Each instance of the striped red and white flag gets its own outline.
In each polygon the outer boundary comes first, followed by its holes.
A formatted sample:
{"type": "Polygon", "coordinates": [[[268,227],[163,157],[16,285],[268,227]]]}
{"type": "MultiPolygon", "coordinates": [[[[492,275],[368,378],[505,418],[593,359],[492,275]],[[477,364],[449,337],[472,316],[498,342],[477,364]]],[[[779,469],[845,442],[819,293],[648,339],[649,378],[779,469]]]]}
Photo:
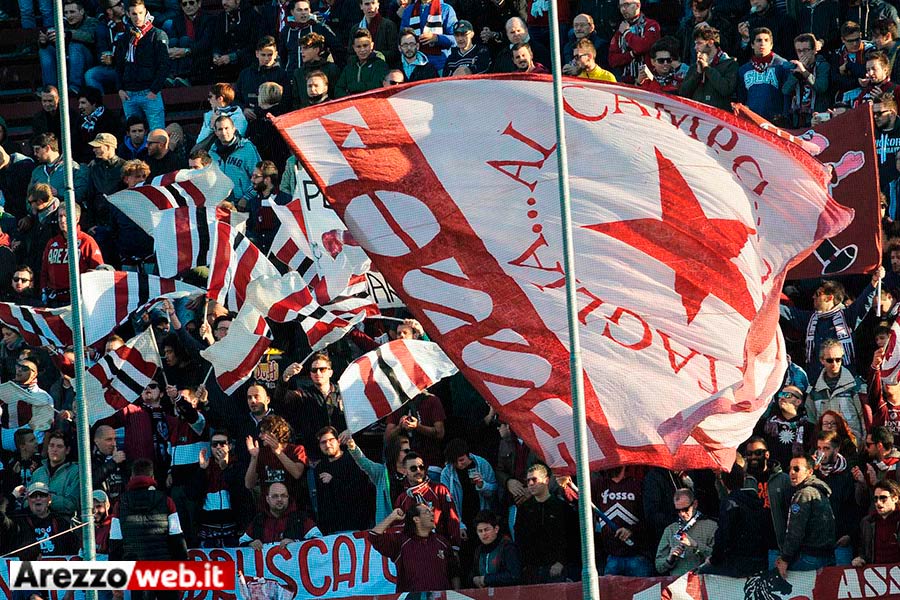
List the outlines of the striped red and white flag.
{"type": "Polygon", "coordinates": [[[81,275],[81,289],[83,301],[85,337],[85,344],[91,345],[104,338],[127,319],[131,314],[162,298],[176,298],[204,294],[204,290],[180,281],[149,275],[130,272],[93,271],[81,275]]]}
{"type": "Polygon", "coordinates": [[[241,309],[247,292],[247,287],[250,282],[261,277],[278,277],[279,273],[268,259],[246,236],[225,223],[216,222],[209,260],[209,276],[207,285],[208,297],[236,311],[241,309]]]}
{"type": "Polygon", "coordinates": [[[247,289],[247,302],[252,304],[266,317],[277,322],[286,322],[299,320],[313,351],[322,349],[339,340],[353,327],[366,316],[362,313],[355,315],[349,320],[342,318],[319,305],[300,274],[295,272],[290,272],[282,276],[259,278],[250,283],[247,289]]]}
{"type": "Polygon", "coordinates": [[[353,432],[359,431],[372,423],[398,409],[404,404],[435,383],[457,372],[457,368],[436,343],[420,340],[397,339],[381,346],[361,357],[349,365],[339,380],[339,385],[344,404],[348,428],[353,432]]]}
{"type": "Polygon", "coordinates": [[[890,385],[896,384],[900,378],[900,320],[895,320],[891,328],[888,341],[884,349],[883,358],[880,367],[880,374],[883,384],[890,385]]]}
{"type": "Polygon", "coordinates": [[[289,267],[302,273],[313,266],[313,254],[308,241],[302,200],[296,198],[285,205],[273,204],[271,207],[280,225],[271,245],[270,254],[289,267]]]}
{"type": "Polygon", "coordinates": [[[0,383],[0,414],[7,413],[7,424],[2,430],[2,447],[7,450],[16,451],[13,435],[16,429],[27,426],[36,432],[48,431],[51,427],[54,419],[53,399],[50,394],[36,385],[27,389],[14,382],[0,383]]]}
{"type": "Polygon", "coordinates": [[[190,207],[215,206],[231,193],[233,186],[231,180],[213,163],[207,168],[194,170],[186,169],[159,176],[141,186],[121,191],[109,196],[108,200],[130,218],[148,234],[153,235],[154,231],[153,215],[160,211],[182,207],[190,207]]]}
{"type": "Polygon", "coordinates": [[[232,394],[253,374],[254,370],[271,343],[272,335],[269,327],[261,312],[247,302],[238,313],[232,323],[227,335],[206,349],[201,351],[201,355],[212,365],[217,382],[222,390],[227,394],[232,394]]]}
{"type": "Polygon", "coordinates": [[[155,250],[160,276],[170,278],[192,268],[209,265],[210,249],[214,246],[218,220],[214,209],[206,207],[181,207],[173,210],[165,210],[154,216],[154,229],[153,233],[155,250]]]}
{"type": "Polygon", "coordinates": [[[52,309],[24,306],[6,302],[1,302],[0,307],[0,322],[18,331],[28,345],[33,346],[50,346],[60,348],[70,346],[73,342],[71,324],[71,307],[65,307],[52,309]]]}
{"type": "MultiPolygon", "coordinates": [[[[366,275],[362,275],[354,275],[350,279],[347,287],[335,297],[322,302],[322,306],[345,319],[354,319],[358,316],[364,317],[381,313],[375,300],[371,295],[368,287],[366,275]]],[[[322,301],[324,294],[317,293],[322,290],[321,279],[315,276],[309,287],[317,291],[316,297],[322,301]]]]}
{"type": "Polygon", "coordinates": [[[94,365],[87,370],[85,380],[85,392],[88,399],[89,423],[93,423],[116,412],[136,400],[147,385],[152,382],[158,370],[162,365],[152,328],[149,328],[112,352],[106,354],[94,365]]]}

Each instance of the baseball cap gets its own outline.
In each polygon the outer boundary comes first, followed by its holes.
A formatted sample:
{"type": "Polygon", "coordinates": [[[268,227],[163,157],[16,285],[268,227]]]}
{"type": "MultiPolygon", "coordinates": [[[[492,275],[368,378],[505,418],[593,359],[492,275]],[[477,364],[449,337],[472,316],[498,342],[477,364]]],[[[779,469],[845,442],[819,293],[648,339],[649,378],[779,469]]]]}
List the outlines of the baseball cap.
{"type": "Polygon", "coordinates": [[[27,491],[27,495],[30,496],[36,493],[41,493],[45,494],[50,495],[50,491],[48,485],[43,482],[34,482],[28,486],[27,491]]]}
{"type": "Polygon", "coordinates": [[[454,34],[461,33],[466,33],[474,30],[473,26],[469,21],[465,20],[458,20],[454,27],[453,32],[454,34]]]}
{"type": "Polygon", "coordinates": [[[87,143],[93,147],[98,147],[102,145],[107,145],[113,148],[117,148],[117,139],[112,134],[106,133],[98,133],[92,142],[87,143]]]}
{"type": "Polygon", "coordinates": [[[93,501],[104,503],[108,503],[109,501],[108,495],[102,490],[93,490],[92,497],[93,501]]]}

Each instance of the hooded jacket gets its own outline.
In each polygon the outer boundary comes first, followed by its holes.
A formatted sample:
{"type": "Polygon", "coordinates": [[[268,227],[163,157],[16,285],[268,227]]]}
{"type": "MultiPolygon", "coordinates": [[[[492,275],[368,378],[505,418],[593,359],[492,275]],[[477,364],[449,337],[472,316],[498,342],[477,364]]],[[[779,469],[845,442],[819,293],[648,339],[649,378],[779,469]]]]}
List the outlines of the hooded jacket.
{"type": "Polygon", "coordinates": [[[234,186],[233,193],[235,200],[248,199],[255,193],[249,177],[260,160],[259,154],[255,146],[249,141],[236,134],[234,141],[228,145],[224,145],[217,138],[210,149],[210,156],[217,161],[219,168],[231,179],[234,186]]]}
{"type": "Polygon", "coordinates": [[[823,413],[829,410],[837,412],[844,417],[857,440],[865,439],[865,422],[863,406],[867,403],[860,396],[864,387],[864,382],[859,378],[853,375],[848,368],[843,367],[840,372],[837,383],[832,391],[825,379],[824,370],[819,376],[808,395],[806,403],[807,418],[815,423],[823,413]]]}
{"type": "Polygon", "coordinates": [[[781,548],[781,558],[790,565],[801,554],[808,554],[817,556],[832,555],[835,544],[835,521],[829,498],[831,494],[830,487],[814,475],[810,475],[794,491],[788,511],[785,535],[781,548]]]}
{"type": "Polygon", "coordinates": [[[119,501],[113,509],[109,540],[109,556],[111,560],[187,560],[187,548],[175,504],[164,492],[156,488],[156,482],[152,476],[133,476],[127,485],[126,491],[120,495],[119,501]]]}
{"type": "Polygon", "coordinates": [[[712,565],[723,568],[728,571],[731,576],[740,577],[748,576],[758,571],[761,566],[765,564],[767,550],[762,529],[759,525],[767,517],[762,500],[755,489],[739,489],[731,492],[721,501],[718,525],[710,561],[712,565]]]}
{"type": "Polygon", "coordinates": [[[437,78],[438,74],[434,66],[430,64],[425,54],[419,51],[410,64],[405,58],[401,58],[400,63],[406,81],[411,82],[437,78]]]}

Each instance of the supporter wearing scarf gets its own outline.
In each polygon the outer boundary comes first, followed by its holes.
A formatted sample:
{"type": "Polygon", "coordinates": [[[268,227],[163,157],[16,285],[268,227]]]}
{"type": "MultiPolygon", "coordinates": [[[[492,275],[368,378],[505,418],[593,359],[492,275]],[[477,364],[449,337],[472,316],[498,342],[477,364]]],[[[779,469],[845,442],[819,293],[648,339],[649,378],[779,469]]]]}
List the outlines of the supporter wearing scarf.
{"type": "Polygon", "coordinates": [[[141,27],[131,25],[130,29],[132,36],[126,54],[126,61],[134,63],[136,48],[144,36],[148,34],[153,27],[153,20],[152,16],[148,14],[144,23],[141,27]]]}
{"type": "Polygon", "coordinates": [[[775,55],[772,51],[768,55],[760,57],[761,56],[752,55],[750,61],[753,67],[757,72],[762,73],[766,71],[772,62],[775,55]]]}
{"type": "MultiPolygon", "coordinates": [[[[432,0],[430,3],[424,26],[422,25],[421,14],[424,2],[417,2],[413,5],[409,23],[409,27],[413,29],[417,38],[426,32],[438,36],[443,35],[442,4],[440,0],[432,0]]],[[[426,54],[442,54],[441,49],[435,44],[427,44],[422,46],[422,51],[426,54]]]]}
{"type": "Polygon", "coordinates": [[[101,118],[105,111],[105,106],[99,106],[90,114],[84,117],[84,121],[80,127],[88,133],[93,133],[95,127],[99,119],[101,118]]]}

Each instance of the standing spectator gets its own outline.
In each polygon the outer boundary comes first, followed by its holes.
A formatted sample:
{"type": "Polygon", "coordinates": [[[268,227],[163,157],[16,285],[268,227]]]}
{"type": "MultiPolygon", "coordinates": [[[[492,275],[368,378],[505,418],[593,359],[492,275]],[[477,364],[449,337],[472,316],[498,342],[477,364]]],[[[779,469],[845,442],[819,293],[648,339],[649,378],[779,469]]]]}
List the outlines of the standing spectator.
{"type": "Polygon", "coordinates": [[[750,12],[738,24],[738,31],[740,38],[741,56],[745,59],[754,53],[752,47],[754,38],[752,34],[756,29],[765,28],[770,30],[775,52],[781,56],[788,56],[792,49],[792,44],[797,32],[797,26],[794,18],[780,10],[776,3],[769,0],[750,0],[750,12]]]}
{"type": "Polygon", "coordinates": [[[34,472],[33,481],[46,484],[52,497],[54,511],[69,517],[75,515],[79,506],[79,472],[78,465],[73,462],[67,462],[70,449],[69,443],[65,435],[58,431],[52,431],[46,435],[44,441],[47,451],[47,462],[34,472]]]}
{"type": "Polygon", "coordinates": [[[2,486],[0,486],[0,496],[13,497],[16,501],[12,511],[14,513],[27,509],[27,498],[25,494],[12,494],[15,489],[26,490],[31,485],[34,473],[42,466],[42,458],[38,450],[38,443],[34,431],[27,427],[23,427],[16,430],[13,435],[15,451],[5,463],[0,471],[2,475],[2,486]]]}
{"type": "Polygon", "coordinates": [[[830,65],[822,55],[817,53],[817,38],[811,34],[804,33],[797,36],[794,43],[797,59],[789,61],[791,66],[781,90],[788,100],[787,117],[792,128],[809,127],[813,113],[827,111],[830,101],[827,93],[830,86],[830,65]]]}
{"type": "Polygon", "coordinates": [[[894,436],[888,428],[880,426],[874,428],[866,437],[866,464],[854,467],[851,471],[856,481],[867,484],[871,488],[878,482],[887,479],[898,480],[898,465],[900,465],[900,450],[894,447],[894,436]]]}
{"type": "Polygon", "coordinates": [[[836,50],[833,61],[834,80],[838,93],[852,91],[859,86],[859,80],[866,77],[866,55],[876,48],[873,44],[863,39],[862,33],[858,23],[851,21],[845,21],[841,26],[841,34],[842,46],[836,50]]]}
{"type": "Polygon", "coordinates": [[[211,109],[204,114],[202,126],[197,139],[198,145],[212,140],[215,134],[215,120],[221,116],[227,116],[231,118],[239,135],[244,135],[247,129],[248,123],[241,107],[235,103],[236,93],[234,88],[228,83],[219,83],[212,85],[207,97],[211,109]]]}
{"type": "Polygon", "coordinates": [[[736,60],[728,56],[720,47],[720,31],[707,25],[700,25],[693,32],[696,55],[695,65],[689,69],[679,89],[681,95],[702,103],[729,111],[731,98],[734,93],[737,82],[738,66],[736,60]]]}
{"type": "Polygon", "coordinates": [[[789,476],[795,491],[792,496],[781,554],[774,564],[782,578],[786,576],[788,570],[801,571],[817,570],[822,567],[834,565],[835,529],[835,520],[828,498],[831,493],[831,489],[814,475],[814,460],[807,454],[791,459],[789,476]]]}
{"type": "MultiPolygon", "coordinates": [[[[258,88],[258,105],[253,109],[255,117],[248,126],[246,137],[259,150],[261,159],[271,161],[277,165],[285,165],[288,158],[292,153],[274,124],[271,117],[290,111],[290,105],[285,103],[288,99],[283,98],[284,88],[280,84],[273,82],[264,82],[258,88]]],[[[327,93],[328,85],[326,80],[321,88],[327,93]]]]}
{"type": "Polygon", "coordinates": [[[897,61],[897,55],[900,50],[900,44],[898,44],[898,24],[892,20],[879,20],[874,25],[872,29],[872,40],[877,50],[883,51],[887,55],[891,67],[890,74],[890,80],[894,83],[900,83],[900,65],[897,61]]]}
{"type": "Polygon", "coordinates": [[[649,65],[649,52],[654,43],[660,39],[661,31],[659,23],[646,17],[641,11],[641,0],[619,0],[619,9],[622,16],[622,20],[610,43],[609,54],[609,63],[616,73],[622,75],[616,78],[626,83],[635,83],[638,75],[645,65],[649,65]]]}
{"type": "MultiPolygon", "coordinates": [[[[53,501],[50,489],[46,483],[36,481],[27,487],[27,496],[28,512],[10,517],[5,496],[0,500],[0,535],[4,553],[8,552],[22,560],[38,560],[43,556],[71,555],[77,552],[79,547],[79,536],[72,528],[71,520],[51,510],[53,501]],[[50,537],[60,533],[64,534],[56,537],[50,537]]],[[[21,598],[30,598],[27,594],[21,598]]]]}
{"type": "Polygon", "coordinates": [[[451,49],[455,42],[452,36],[457,18],[454,7],[441,0],[413,0],[408,3],[401,17],[400,29],[411,28],[415,34],[430,62],[437,72],[441,72],[451,49]]]}
{"type": "Polygon", "coordinates": [[[278,220],[272,207],[276,205],[282,206],[288,204],[292,199],[290,195],[279,190],[278,186],[280,181],[279,172],[274,162],[266,160],[258,162],[250,178],[256,194],[248,204],[249,217],[247,225],[247,236],[264,253],[268,253],[272,241],[279,226],[278,220]]]}
{"type": "Polygon", "coordinates": [[[381,87],[381,82],[388,70],[387,64],[375,54],[371,33],[366,29],[361,28],[355,32],[352,44],[354,54],[342,71],[335,87],[335,97],[340,98],[352,94],[363,92],[381,87]]]}
{"type": "Polygon", "coordinates": [[[85,74],[85,85],[104,92],[119,89],[117,72],[114,63],[114,52],[119,38],[127,32],[128,27],[124,21],[125,13],[125,6],[123,0],[101,0],[100,4],[105,13],[99,17],[96,27],[95,39],[97,64],[89,69],[85,74]]]}
{"type": "Polygon", "coordinates": [[[381,464],[373,462],[365,456],[355,443],[349,430],[345,430],[340,436],[339,441],[347,447],[347,452],[367,476],[376,489],[375,521],[379,522],[389,515],[396,500],[403,492],[406,479],[405,457],[410,451],[409,439],[402,435],[391,437],[384,452],[385,463],[381,464]]]}
{"type": "Polygon", "coordinates": [[[865,418],[863,408],[863,402],[860,397],[865,385],[861,379],[855,376],[845,364],[844,348],[840,342],[834,339],[827,339],[820,345],[819,359],[823,368],[821,373],[810,390],[806,403],[807,419],[815,422],[826,410],[832,410],[844,416],[855,438],[862,439],[865,434],[865,418]]]}
{"type": "MultiPolygon", "coordinates": [[[[874,96],[872,107],[875,126],[876,144],[876,152],[878,163],[879,180],[882,190],[889,190],[900,175],[897,166],[897,158],[900,147],[900,126],[898,126],[898,107],[897,102],[893,94],[885,92],[884,94],[874,96]]],[[[870,61],[881,76],[883,73],[883,61],[879,58],[870,61]]],[[[900,86],[895,86],[895,90],[900,91],[900,86]]]]}
{"type": "Polygon", "coordinates": [[[459,513],[462,529],[468,532],[474,528],[474,519],[480,511],[492,509],[495,504],[497,492],[496,478],[493,469],[486,459],[469,452],[468,445],[463,439],[457,438],[448,443],[445,451],[446,463],[441,473],[441,482],[450,492],[459,513]]]}
{"type": "Polygon", "coordinates": [[[673,37],[664,37],[654,44],[650,51],[650,64],[649,75],[647,70],[642,70],[638,75],[636,84],[648,90],[677,95],[685,76],[690,68],[681,61],[681,57],[677,53],[677,47],[673,37]]]}
{"type": "Polygon", "coordinates": [[[521,563],[518,550],[513,542],[506,536],[500,535],[499,517],[493,512],[488,510],[481,510],[473,521],[478,540],[473,563],[473,569],[465,581],[465,587],[473,586],[477,588],[513,586],[521,583],[521,563]]]}
{"type": "Polygon", "coordinates": [[[865,496],[866,489],[856,491],[857,485],[864,488],[863,484],[854,482],[847,459],[839,453],[840,439],[834,431],[819,432],[817,439],[816,465],[817,475],[832,490],[829,498],[833,514],[839,517],[835,521],[835,534],[837,539],[834,553],[836,565],[841,566],[849,565],[853,557],[853,537],[856,533],[855,524],[861,514],[856,501],[856,496],[865,496]]]}
{"type": "Polygon", "coordinates": [[[457,68],[465,66],[474,74],[487,73],[491,65],[491,55],[488,47],[480,43],[474,43],[475,34],[472,24],[465,20],[458,20],[453,32],[456,45],[451,50],[444,67],[443,76],[448,77],[453,75],[457,68]]]}
{"type": "Polygon", "coordinates": [[[604,69],[596,63],[596,49],[593,43],[586,39],[583,39],[578,41],[573,50],[573,62],[565,66],[570,66],[574,65],[575,70],[571,73],[583,78],[602,81],[615,82],[616,78],[611,72],[604,69]]]}
{"type": "Polygon", "coordinates": [[[371,496],[366,476],[357,466],[353,458],[342,450],[336,428],[327,425],[318,432],[318,447],[323,458],[314,466],[317,509],[317,523],[324,536],[339,532],[364,530],[372,523],[372,513],[371,506],[367,501],[371,496]]]}
{"type": "Polygon", "coordinates": [[[297,508],[289,493],[288,488],[282,483],[274,483],[269,488],[265,496],[266,505],[263,511],[256,511],[240,541],[240,545],[248,545],[254,549],[261,550],[264,544],[278,543],[282,547],[292,542],[321,536],[321,533],[306,513],[297,508]]]}
{"type": "Polygon", "coordinates": [[[29,181],[34,167],[34,161],[24,154],[7,149],[6,122],[0,116],[0,195],[3,205],[0,209],[0,230],[5,233],[10,234],[17,218],[27,213],[25,200],[29,181]],[[4,220],[8,221],[12,219],[9,223],[3,223],[4,220]]]}
{"type": "Polygon", "coordinates": [[[307,57],[303,56],[304,38],[314,34],[322,37],[323,46],[334,58],[335,73],[339,73],[338,65],[343,65],[345,61],[345,51],[344,44],[347,38],[339,39],[328,25],[317,21],[311,9],[309,0],[290,0],[288,3],[291,8],[292,21],[280,32],[278,50],[279,54],[282,58],[282,65],[288,74],[292,74],[296,69],[306,66],[307,57]]]}
{"type": "Polygon", "coordinates": [[[410,512],[415,505],[426,504],[433,512],[434,521],[437,531],[452,543],[454,547],[459,547],[462,540],[461,525],[453,498],[448,489],[442,484],[430,481],[426,476],[427,468],[423,458],[414,452],[409,452],[404,459],[404,467],[406,471],[406,490],[395,499],[395,508],[399,508],[406,512],[410,512]]]}
{"type": "Polygon", "coordinates": [[[568,544],[575,542],[571,534],[572,517],[571,510],[567,504],[549,491],[550,473],[546,466],[536,463],[527,472],[527,485],[532,497],[519,507],[515,519],[515,538],[522,551],[523,581],[527,584],[561,582],[566,578],[566,563],[569,552],[568,544]]]}
{"type": "MultiPolygon", "coordinates": [[[[109,544],[109,536],[111,527],[112,519],[109,513],[111,505],[108,495],[103,490],[97,489],[92,492],[92,516],[94,521],[95,535],[95,541],[97,556],[97,560],[108,560],[109,544]]],[[[102,591],[97,594],[99,599],[104,600],[107,598],[113,598],[111,592],[106,592],[106,597],[102,591]]]]}
{"type": "Polygon", "coordinates": [[[388,417],[385,432],[386,439],[397,433],[402,433],[410,438],[413,450],[423,456],[427,464],[435,467],[434,477],[439,478],[440,468],[435,466],[443,463],[442,442],[445,435],[445,427],[446,415],[442,404],[439,398],[428,392],[423,392],[388,417]]]}
{"type": "Polygon", "coordinates": [[[220,429],[211,434],[209,454],[202,448],[199,455],[199,465],[202,470],[203,490],[203,499],[198,518],[198,537],[201,547],[207,548],[220,547],[228,548],[237,546],[242,524],[246,522],[251,513],[250,498],[244,486],[245,469],[238,463],[234,450],[234,443],[226,429],[220,429]]]}
{"type": "MultiPolygon", "coordinates": [[[[844,95],[844,101],[852,101],[854,107],[866,102],[872,103],[884,99],[888,96],[892,96],[895,101],[900,101],[900,87],[890,80],[891,67],[888,57],[884,52],[875,50],[867,54],[865,58],[865,77],[859,80],[860,87],[844,95]]],[[[892,175],[896,175],[896,168],[893,169],[892,175]]],[[[893,128],[893,123],[890,123],[890,128],[893,128]]],[[[881,123],[883,128],[885,123],[881,123]]]]}
{"type": "Polygon", "coordinates": [[[895,436],[900,436],[900,384],[887,385],[881,380],[879,368],[883,359],[884,350],[880,348],[874,353],[867,389],[868,401],[872,411],[872,426],[885,426],[895,436]]]}
{"type": "MultiPolygon", "coordinates": [[[[284,68],[279,63],[279,56],[275,39],[271,36],[263,36],[256,45],[255,55],[257,64],[243,69],[238,78],[235,88],[235,100],[242,107],[245,118],[249,121],[255,120],[258,116],[254,110],[259,104],[258,91],[261,84],[268,82],[278,83],[285,90],[290,90],[290,79],[284,68]]],[[[290,98],[285,100],[290,106],[290,98]]]]}
{"type": "MultiPolygon", "coordinates": [[[[37,294],[37,287],[32,269],[26,265],[17,266],[11,276],[9,291],[2,295],[3,301],[24,306],[34,306],[40,304],[40,299],[37,294]]],[[[0,347],[0,358],[11,358],[13,368],[17,352],[13,353],[13,343],[19,345],[25,343],[16,330],[9,328],[10,332],[15,335],[15,339],[3,337],[4,346],[11,353],[4,357],[4,350],[0,347]]],[[[5,371],[0,371],[0,377],[5,381],[11,379],[11,375],[5,371]]]]}
{"type": "Polygon", "coordinates": [[[300,38],[298,51],[301,57],[300,63],[292,72],[292,78],[293,92],[292,99],[295,108],[302,108],[312,104],[307,87],[308,76],[315,71],[320,71],[326,76],[328,85],[328,97],[334,97],[335,86],[340,76],[341,72],[333,61],[329,60],[330,54],[326,44],[325,37],[317,33],[309,33],[300,38]]]}
{"type": "Polygon", "coordinates": [[[234,122],[230,116],[218,116],[215,121],[215,134],[216,138],[210,149],[210,155],[225,175],[229,177],[234,185],[233,194],[236,200],[236,206],[242,210],[246,209],[248,200],[254,193],[250,178],[255,166],[260,160],[259,154],[253,143],[237,134],[234,122]]]}
{"type": "Polygon", "coordinates": [[[596,493],[592,495],[599,509],[608,515],[615,524],[615,528],[602,522],[599,541],[606,556],[604,575],[614,575],[638,577],[653,576],[653,567],[650,559],[655,547],[651,548],[649,538],[648,521],[644,511],[642,478],[639,468],[630,466],[623,466],[601,472],[591,486],[596,493]]]}
{"type": "Polygon", "coordinates": [[[803,0],[798,19],[798,32],[811,35],[821,42],[823,51],[829,52],[837,48],[840,44],[841,5],[833,0],[803,0]]]}
{"type": "Polygon", "coordinates": [[[115,430],[111,427],[103,425],[96,428],[93,439],[94,446],[91,454],[92,468],[92,489],[105,492],[109,500],[116,501],[124,490],[126,482],[129,478],[127,462],[125,452],[117,449],[115,430]]]}
{"type": "MultiPolygon", "coordinates": [[[[833,432],[837,435],[838,443],[839,453],[845,457],[855,457],[860,449],[859,444],[861,440],[856,438],[850,428],[846,420],[838,413],[832,410],[829,410],[822,413],[817,424],[817,432],[833,432]]],[[[874,419],[874,425],[883,424],[874,419]]],[[[869,388],[869,397],[871,397],[871,388],[869,388]]]]}
{"type": "Polygon", "coordinates": [[[115,62],[121,87],[119,93],[126,118],[142,114],[151,129],[165,128],[165,118],[163,102],[160,94],[169,73],[168,37],[161,29],[154,27],[153,22],[147,18],[148,14],[144,0],[130,0],[128,12],[131,24],[128,34],[120,37],[116,45],[115,62]]]}
{"type": "Polygon", "coordinates": [[[197,545],[198,514],[204,499],[203,487],[197,485],[197,481],[202,478],[200,451],[208,448],[206,425],[206,419],[198,407],[206,402],[206,390],[201,384],[179,390],[170,385],[167,391],[175,406],[175,416],[168,416],[169,444],[171,458],[166,485],[176,506],[186,541],[192,548],[197,545]]]}
{"type": "MultiPolygon", "coordinates": [[[[34,186],[37,183],[48,183],[54,191],[55,196],[66,189],[65,172],[63,165],[63,157],[60,151],[58,137],[51,133],[43,133],[32,138],[31,142],[33,154],[37,165],[32,172],[30,186],[34,186]]],[[[74,192],[76,200],[82,199],[86,190],[87,182],[87,174],[78,163],[73,163],[74,192]]]]}
{"type": "MultiPolygon", "coordinates": [[[[355,26],[351,28],[349,39],[353,40],[353,35],[360,27],[369,30],[373,37],[374,48],[376,52],[381,52],[386,63],[390,66],[396,65],[400,58],[400,54],[397,49],[399,41],[397,24],[381,15],[379,0],[360,0],[360,6],[364,18],[355,26]]],[[[471,31],[471,23],[469,26],[471,31]]]]}
{"type": "Polygon", "coordinates": [[[719,4],[711,0],[692,0],[690,4],[691,10],[691,15],[683,20],[679,27],[676,37],[679,42],[680,54],[687,65],[694,66],[696,59],[694,40],[694,33],[699,26],[708,26],[714,28],[720,32],[720,45],[727,54],[734,54],[736,50],[734,39],[737,30],[730,20],[721,13],[719,4]]]}
{"type": "Polygon", "coordinates": [[[253,49],[260,36],[258,30],[259,16],[250,5],[242,5],[242,0],[222,0],[223,12],[216,16],[213,25],[212,60],[212,81],[235,81],[243,68],[251,64],[253,49]]]}
{"type": "Polygon", "coordinates": [[[32,117],[31,123],[32,135],[37,136],[46,133],[52,133],[58,140],[61,136],[61,115],[59,109],[59,94],[56,86],[46,85],[39,89],[38,94],[41,104],[41,110],[32,117]]]}
{"type": "Polygon", "coordinates": [[[676,491],[674,498],[674,507],[679,519],[667,527],[664,531],[656,553],[656,570],[662,575],[683,575],[704,563],[711,555],[718,523],[707,518],[697,510],[697,502],[691,489],[683,488],[676,491]]]}
{"type": "Polygon", "coordinates": [[[82,88],[85,82],[85,72],[92,66],[97,24],[97,19],[85,15],[85,9],[81,0],[66,0],[63,4],[64,32],[60,36],[52,26],[45,31],[40,31],[38,36],[39,54],[44,85],[57,86],[57,44],[60,38],[65,46],[64,53],[67,59],[69,89],[76,93],[82,88]]]}
{"type": "Polygon", "coordinates": [[[150,169],[150,177],[154,177],[172,172],[187,167],[186,162],[175,152],[169,149],[169,133],[164,129],[154,129],[149,134],[147,140],[147,150],[148,156],[146,161],[150,169]]]}
{"type": "MultiPolygon", "coordinates": [[[[335,56],[339,66],[344,66],[342,45],[355,38],[350,35],[351,28],[363,18],[359,3],[355,0],[323,0],[319,4],[320,10],[317,19],[321,24],[325,25],[332,31],[339,45],[334,47],[329,43],[332,52],[335,56]]],[[[327,41],[330,37],[325,35],[327,41]]]]}
{"type": "Polygon", "coordinates": [[[84,273],[95,269],[105,263],[98,244],[91,236],[81,230],[79,223],[82,211],[80,204],[74,204],[74,219],[76,227],[77,250],[73,253],[69,251],[67,238],[68,224],[65,205],[60,205],[58,210],[59,228],[60,233],[48,241],[43,254],[41,274],[41,288],[45,305],[53,308],[70,304],[69,256],[75,254],[78,258],[79,273],[84,273]]]}
{"type": "Polygon", "coordinates": [[[27,201],[31,209],[32,214],[25,217],[25,228],[20,224],[23,231],[20,235],[23,243],[20,249],[24,257],[24,263],[32,270],[32,284],[37,289],[37,282],[35,278],[39,280],[42,266],[43,250],[51,238],[57,234],[58,228],[57,211],[60,204],[58,199],[54,197],[52,188],[47,183],[38,183],[30,187],[27,201]]]}
{"type": "Polygon", "coordinates": [[[897,564],[900,560],[900,493],[900,484],[891,480],[880,481],[875,486],[874,509],[872,513],[863,518],[860,527],[861,532],[860,551],[857,557],[852,560],[852,567],[861,567],[867,564],[897,564]]]}
{"type": "Polygon", "coordinates": [[[861,33],[864,39],[872,40],[874,34],[874,25],[881,20],[892,21],[900,28],[900,20],[896,7],[882,0],[848,0],[844,15],[845,20],[859,23],[861,33]]]}
{"type": "Polygon", "coordinates": [[[264,494],[273,483],[282,483],[296,491],[299,487],[296,482],[300,479],[306,467],[307,457],[303,446],[290,443],[291,433],[290,425],[278,415],[270,415],[263,418],[259,426],[259,440],[249,437],[245,440],[250,459],[245,476],[245,487],[250,491],[259,483],[264,494]]]}
{"type": "Polygon", "coordinates": [[[439,73],[420,49],[420,44],[417,39],[415,32],[411,28],[406,28],[401,33],[399,39],[399,48],[401,56],[400,63],[402,69],[404,73],[405,81],[411,82],[437,78],[439,73]]]}
{"type": "Polygon", "coordinates": [[[804,392],[793,386],[786,386],[777,394],[775,404],[771,410],[771,414],[757,423],[754,433],[764,438],[772,457],[780,464],[787,464],[793,456],[811,451],[815,437],[814,424],[807,418],[804,392]]]}
{"type": "Polygon", "coordinates": [[[103,95],[101,90],[93,87],[84,87],[78,95],[78,110],[82,119],[79,128],[73,136],[76,141],[73,149],[80,162],[88,163],[93,155],[90,144],[101,133],[109,134],[115,138],[121,135],[123,128],[119,113],[104,106],[103,101],[103,95]]]}
{"type": "MultiPolygon", "coordinates": [[[[159,488],[153,477],[154,467],[151,462],[143,459],[135,461],[127,488],[113,510],[109,542],[109,560],[188,560],[187,548],[174,502],[159,488]]],[[[155,597],[159,600],[179,598],[182,593],[175,591],[155,592],[155,597]]],[[[153,592],[145,593],[137,592],[139,597],[152,598],[153,592]]]]}
{"type": "MultiPolygon", "coordinates": [[[[120,210],[116,206],[111,206],[110,216],[111,230],[110,236],[115,244],[115,249],[122,271],[128,271],[149,274],[154,274],[156,269],[153,239],[120,210]]],[[[141,160],[128,160],[122,166],[122,179],[126,187],[130,189],[140,186],[149,178],[150,172],[149,166],[141,160]]]]}
{"type": "Polygon", "coordinates": [[[212,50],[214,18],[202,10],[202,0],[180,0],[181,13],[173,16],[169,50],[168,52],[171,63],[170,78],[175,85],[187,85],[193,80],[196,84],[208,74],[212,50]]]}
{"type": "Polygon", "coordinates": [[[740,67],[738,74],[738,84],[736,88],[737,99],[765,119],[776,122],[783,117],[784,97],[781,91],[788,73],[785,59],[773,52],[773,33],[765,27],[752,30],[752,43],[753,53],[749,62],[740,67]]]}

